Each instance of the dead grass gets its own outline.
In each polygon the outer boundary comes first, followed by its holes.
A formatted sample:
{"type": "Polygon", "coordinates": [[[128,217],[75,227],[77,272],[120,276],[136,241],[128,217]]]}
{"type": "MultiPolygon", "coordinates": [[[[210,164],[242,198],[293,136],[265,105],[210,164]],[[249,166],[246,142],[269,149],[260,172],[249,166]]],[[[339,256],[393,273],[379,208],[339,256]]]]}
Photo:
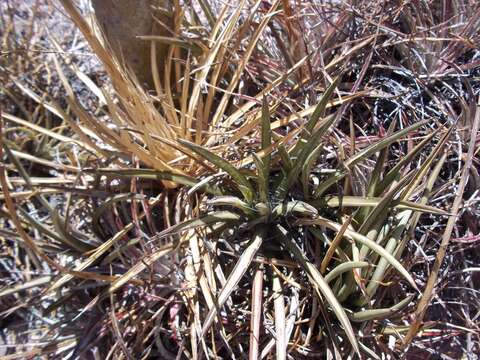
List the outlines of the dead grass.
{"type": "MultiPolygon", "coordinates": [[[[182,139],[198,144],[231,162],[249,176],[255,170],[253,153],[261,157],[272,154],[272,168],[283,167],[324,91],[338,75],[340,82],[325,111],[336,116],[335,128],[322,142],[325,153],[311,170],[320,181],[369,145],[386,137],[392,123],[400,129],[425,120],[425,125],[389,147],[388,153],[378,152],[352,167],[334,194],[366,196],[379,162],[387,172],[409,155],[422,140],[431,138],[404,169],[403,176],[429,163],[403,190],[407,199],[451,212],[457,216],[415,215],[396,246],[423,296],[389,319],[364,322],[354,329],[363,343],[378,354],[411,358],[473,358],[479,351],[478,243],[480,207],[478,101],[480,94],[479,5],[472,1],[355,2],[242,2],[234,7],[210,6],[205,0],[183,8],[175,5],[173,38],[142,37],[152,45],[168,44],[167,58],[154,60],[165,72],[153,68],[155,90],[147,91],[112,53],[89,17],[71,1],[33,1],[30,7],[18,0],[10,0],[0,4],[2,52],[0,61],[2,134],[1,207],[0,211],[1,271],[0,305],[3,343],[0,354],[6,358],[60,357],[65,358],[198,358],[215,353],[224,358],[258,357],[327,358],[355,357],[347,343],[332,335],[344,333],[327,306],[309,288],[307,276],[287,254],[253,257],[254,266],[227,300],[213,329],[200,337],[202,325],[244,246],[223,241],[222,253],[212,251],[208,230],[190,230],[181,236],[158,237],[162,231],[203,213],[207,185],[213,187],[229,177],[181,143],[182,139]],[[262,102],[265,97],[271,116],[272,146],[260,151],[262,102]],[[449,128],[451,133],[442,146],[436,145],[449,128]],[[202,179],[197,192],[188,189],[202,179]],[[290,340],[275,347],[275,339],[290,340]]],[[[413,294],[390,269],[383,278],[375,296],[374,308],[390,307],[399,294],[413,294]]],[[[327,248],[305,249],[309,261],[319,260],[327,248]]],[[[355,308],[352,297],[344,302],[346,308],[355,308]]]]}

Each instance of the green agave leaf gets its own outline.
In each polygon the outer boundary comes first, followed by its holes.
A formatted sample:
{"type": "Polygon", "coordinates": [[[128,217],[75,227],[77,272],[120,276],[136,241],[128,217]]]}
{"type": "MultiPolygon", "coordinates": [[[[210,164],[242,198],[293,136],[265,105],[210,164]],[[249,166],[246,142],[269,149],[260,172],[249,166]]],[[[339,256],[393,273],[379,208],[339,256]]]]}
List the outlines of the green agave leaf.
{"type": "Polygon", "coordinates": [[[276,206],[272,212],[274,216],[286,216],[292,213],[294,213],[297,215],[309,217],[315,216],[319,215],[317,209],[309,204],[302,201],[291,201],[289,202],[280,204],[276,206]]]}
{"type": "Polygon", "coordinates": [[[439,129],[434,131],[423,140],[419,144],[415,146],[413,150],[409,152],[403,157],[400,160],[385,176],[381,182],[378,185],[375,192],[377,194],[381,194],[385,189],[391,185],[394,180],[398,178],[402,169],[404,169],[407,164],[411,163],[416,156],[430,143],[437,133],[438,133],[439,129]]]}
{"type": "MultiPolygon", "coordinates": [[[[348,238],[352,239],[360,244],[365,245],[385,259],[407,280],[414,289],[419,290],[414,280],[407,270],[403,266],[393,255],[387,252],[384,248],[373,241],[369,239],[365,236],[354,231],[347,229],[343,235],[348,238]]],[[[333,221],[320,217],[316,219],[312,220],[299,220],[297,224],[308,225],[322,225],[331,229],[335,231],[339,231],[342,227],[342,225],[333,221]]]]}
{"type": "Polygon", "coordinates": [[[454,127],[452,125],[449,129],[440,140],[438,144],[435,147],[416,173],[414,178],[403,190],[400,196],[401,199],[408,199],[413,193],[423,179],[426,175],[433,162],[438,156],[446,144],[449,138],[453,131],[454,127]]]}
{"type": "MultiPolygon", "coordinates": [[[[357,277],[358,271],[351,271],[346,273],[346,278],[343,285],[338,293],[337,297],[340,302],[344,302],[357,288],[357,287],[364,291],[364,286],[357,277]]],[[[360,252],[358,247],[355,242],[351,242],[350,245],[349,250],[351,253],[353,261],[360,262],[360,252]]],[[[342,227],[339,232],[336,233],[335,237],[342,237],[347,227],[348,222],[342,223],[342,227]]]]}
{"type": "MultiPolygon", "coordinates": [[[[380,328],[380,333],[384,335],[391,335],[398,336],[399,334],[403,334],[407,333],[410,329],[412,325],[403,325],[401,326],[386,326],[381,329],[380,328]]],[[[432,328],[434,327],[436,323],[432,323],[423,325],[422,328],[423,330],[432,328]]]]}
{"type": "Polygon", "coordinates": [[[209,214],[196,218],[187,220],[181,223],[175,225],[161,232],[156,235],[160,238],[173,235],[183,231],[199,227],[212,225],[212,224],[228,222],[237,222],[241,220],[241,215],[228,211],[216,211],[209,214]]]}
{"type": "Polygon", "coordinates": [[[324,93],[319,103],[312,114],[306,126],[306,131],[307,129],[308,134],[312,133],[315,126],[320,118],[322,118],[325,114],[325,110],[329,100],[333,93],[335,89],[336,89],[341,78],[341,76],[337,76],[334,80],[328,87],[324,93]]]}
{"type": "Polygon", "coordinates": [[[269,193],[269,188],[268,179],[269,175],[267,166],[264,164],[263,160],[258,157],[254,152],[253,155],[253,159],[256,165],[258,175],[257,178],[258,185],[259,195],[260,200],[264,203],[268,203],[269,193]]]}
{"type": "Polygon", "coordinates": [[[381,320],[387,318],[395,313],[400,311],[404,309],[411,302],[414,297],[412,294],[398,303],[388,308],[372,309],[356,312],[349,316],[352,321],[357,322],[363,322],[371,320],[381,320]]]}
{"type": "MultiPolygon", "coordinates": [[[[410,132],[415,130],[426,124],[427,120],[420,122],[416,123],[385,138],[378,142],[369,146],[365,149],[361,151],[345,161],[344,165],[349,169],[360,161],[365,159],[369,157],[369,156],[400,139],[402,137],[410,132]]],[[[331,186],[343,178],[348,172],[347,170],[339,169],[328,177],[318,186],[314,193],[314,198],[318,198],[331,186]]]]}
{"type": "MultiPolygon", "coordinates": [[[[447,158],[448,151],[444,150],[444,152],[442,156],[433,169],[427,180],[425,188],[421,198],[418,204],[425,205],[428,201],[432,192],[433,187],[447,158]]],[[[395,256],[398,258],[400,257],[408,241],[414,236],[414,232],[417,227],[417,224],[421,216],[421,212],[416,212],[412,217],[408,225],[409,230],[407,234],[404,235],[402,240],[395,252],[395,256]]]]}
{"type": "MultiPolygon", "coordinates": [[[[136,177],[144,179],[162,180],[174,182],[178,184],[190,187],[197,186],[200,182],[194,178],[184,175],[177,174],[166,171],[161,171],[150,169],[105,169],[102,168],[94,170],[94,173],[100,175],[107,175],[121,177],[136,177]]],[[[224,192],[216,186],[206,184],[199,187],[203,190],[212,195],[220,195],[224,192]]]]}
{"type": "Polygon", "coordinates": [[[325,280],[328,284],[340,275],[346,272],[356,268],[364,268],[369,267],[369,263],[364,261],[349,261],[341,264],[337,266],[332,270],[325,276],[325,280]]]}
{"type": "MultiPolygon", "coordinates": [[[[292,160],[290,155],[284,143],[280,143],[277,147],[278,155],[279,155],[282,162],[282,169],[286,174],[290,171],[293,166],[292,160]]],[[[272,137],[275,142],[279,142],[282,140],[281,137],[274,132],[272,132],[272,137]]]]}
{"type": "Polygon", "coordinates": [[[283,165],[283,170],[286,174],[287,173],[293,168],[293,164],[290,156],[285,146],[285,145],[282,144],[278,146],[278,153],[282,161],[283,165]]]}
{"type": "MultiPolygon", "coordinates": [[[[346,196],[328,196],[326,199],[326,204],[330,207],[377,207],[381,202],[383,198],[377,197],[346,196]]],[[[391,208],[392,206],[401,210],[411,210],[440,215],[448,215],[449,213],[441,209],[435,207],[429,206],[419,203],[408,201],[402,200],[400,201],[392,201],[390,204],[391,208]]],[[[311,202],[312,205],[317,203],[315,202],[311,202]]]]}
{"type": "Polygon", "coordinates": [[[354,292],[357,286],[353,273],[347,273],[346,279],[339,279],[342,285],[341,286],[338,292],[336,295],[337,298],[340,303],[344,302],[352,292],[354,292]]]}
{"type": "MultiPolygon", "coordinates": [[[[427,174],[434,161],[445,148],[445,146],[453,130],[452,126],[442,137],[438,143],[420,167],[411,181],[403,188],[399,197],[401,200],[406,199],[412,195],[416,190],[418,186],[427,174]]],[[[428,177],[423,195],[418,204],[419,206],[424,207],[428,200],[428,195],[431,190],[436,179],[441,170],[443,164],[446,159],[446,152],[445,152],[435,166],[430,176],[428,177]]],[[[411,209],[416,211],[412,219],[409,212],[407,219],[403,218],[399,226],[403,229],[407,227],[406,222],[410,221],[409,228],[413,231],[416,227],[416,225],[421,214],[418,209],[411,209]]],[[[409,238],[408,234],[406,234],[394,251],[395,258],[398,258],[403,251],[409,238]]],[[[377,287],[373,283],[369,284],[371,294],[375,293],[377,287]]],[[[398,243],[402,233],[396,233],[394,237],[397,239],[396,244],[398,243]]],[[[445,212],[440,215],[450,215],[449,213],[445,212]]]]}
{"type": "MultiPolygon", "coordinates": [[[[268,103],[264,96],[262,103],[261,130],[261,144],[262,150],[266,150],[271,146],[272,136],[269,110],[268,103]]],[[[270,154],[263,156],[264,165],[267,169],[267,176],[269,173],[269,168],[271,160],[271,155],[270,154]]]]}
{"type": "Polygon", "coordinates": [[[369,146],[352,157],[345,162],[346,165],[349,166],[353,165],[362,160],[367,158],[371,155],[387,146],[388,146],[410,132],[415,130],[428,123],[430,120],[423,120],[425,121],[418,122],[391,135],[386,137],[378,142],[369,146]]]}
{"type": "MultiPolygon", "coordinates": [[[[402,190],[405,186],[411,179],[413,175],[413,171],[402,178],[400,182],[399,182],[383,196],[380,202],[374,209],[367,217],[361,225],[357,232],[364,234],[368,234],[370,230],[374,229],[377,233],[379,227],[381,227],[385,222],[386,216],[387,218],[389,208],[393,207],[399,201],[394,199],[394,198],[398,192],[402,190]]],[[[367,236],[372,239],[374,238],[367,236]]]]}
{"type": "MultiPolygon", "coordinates": [[[[388,225],[386,219],[389,213],[389,208],[394,207],[400,200],[393,200],[397,193],[402,190],[411,179],[413,175],[413,171],[405,176],[383,196],[379,204],[368,215],[358,229],[357,232],[378,243],[380,243],[380,239],[378,237],[382,232],[382,228],[385,232],[388,225]]],[[[369,252],[369,248],[365,245],[363,245],[360,251],[360,255],[362,259],[366,257],[369,252]]]]}
{"type": "Polygon", "coordinates": [[[276,191],[276,195],[280,200],[284,199],[284,198],[291,187],[298,179],[301,171],[305,164],[307,159],[317,146],[320,139],[327,131],[335,121],[335,117],[331,117],[326,119],[322,124],[318,130],[310,137],[305,145],[301,149],[299,156],[295,159],[294,164],[292,168],[282,180],[278,186],[276,191]]]}
{"type": "MultiPolygon", "coordinates": [[[[320,118],[321,118],[325,115],[325,111],[328,101],[336,88],[341,77],[342,76],[338,76],[329,86],[324,93],[320,101],[314,110],[309,120],[305,126],[304,135],[302,135],[292,151],[292,155],[294,157],[300,153],[307,142],[306,139],[312,136],[312,134],[320,118]]],[[[333,120],[335,119],[335,116],[332,116],[333,120]]]]}
{"type": "MultiPolygon", "coordinates": [[[[389,151],[389,145],[385,146],[380,152],[377,160],[376,160],[374,169],[371,175],[370,181],[368,187],[367,196],[375,196],[376,192],[376,187],[380,180],[383,172],[383,169],[387,160],[389,151]]],[[[394,119],[390,125],[387,131],[387,137],[392,135],[397,122],[394,119]]]]}
{"type": "Polygon", "coordinates": [[[314,164],[323,148],[323,145],[318,145],[308,156],[302,168],[302,174],[301,178],[303,189],[303,193],[305,198],[308,199],[310,194],[309,193],[309,178],[314,164]]]}
{"type": "MultiPolygon", "coordinates": [[[[428,157],[418,171],[413,171],[409,174],[401,179],[383,198],[381,205],[378,205],[363,223],[358,231],[360,234],[367,234],[368,238],[375,239],[370,235],[375,233],[379,228],[382,216],[384,219],[388,203],[393,204],[397,204],[402,203],[409,206],[398,206],[399,210],[401,208],[418,212],[424,212],[431,207],[426,206],[424,202],[417,203],[405,202],[404,199],[411,195],[412,191],[417,187],[419,183],[425,176],[432,163],[440,151],[444,146],[451,132],[451,128],[442,138],[428,157]],[[400,190],[401,192],[397,200],[391,200],[400,190]]],[[[447,212],[437,209],[437,211],[426,211],[441,215],[449,215],[447,212]]],[[[373,293],[375,292],[380,280],[369,284],[370,288],[374,287],[373,293]]],[[[366,246],[362,246],[361,256],[364,257],[368,251],[366,246]]],[[[378,275],[381,268],[377,268],[375,274],[378,275]]],[[[397,233],[396,237],[400,237],[402,235],[397,233]]],[[[386,266],[382,260],[381,262],[382,266],[386,266]]],[[[404,248],[404,245],[399,246],[404,248]]]]}
{"type": "Polygon", "coordinates": [[[258,212],[236,196],[219,196],[207,201],[208,205],[217,206],[230,206],[239,209],[249,216],[255,216],[258,212]]]}
{"type": "MultiPolygon", "coordinates": [[[[380,284],[384,278],[386,272],[389,264],[384,258],[380,258],[380,259],[371,278],[370,277],[369,282],[367,288],[367,293],[370,299],[378,288],[380,284]]],[[[399,240],[394,236],[390,237],[390,238],[385,246],[385,250],[389,253],[393,255],[397,244],[399,240]]]]}
{"type": "Polygon", "coordinates": [[[239,189],[248,203],[252,203],[254,191],[250,183],[247,179],[241,172],[228,162],[222,158],[199,145],[189,142],[185,140],[179,139],[178,142],[189,149],[223,170],[232,177],[232,179],[236,182],[239,189]]]}
{"type": "Polygon", "coordinates": [[[216,306],[212,307],[207,315],[207,316],[203,325],[201,337],[205,336],[213,321],[218,309],[222,307],[235,289],[249,267],[261,245],[263,241],[264,231],[262,230],[256,232],[253,239],[246,249],[245,249],[229,275],[225,283],[217,298],[216,306]]]}
{"type": "Polygon", "coordinates": [[[326,282],[315,265],[308,261],[296,244],[288,237],[288,232],[281,225],[277,225],[277,229],[280,235],[280,237],[283,243],[291,252],[307,273],[309,278],[316,290],[320,292],[325,298],[331,307],[333,311],[342,325],[349,340],[354,350],[359,354],[359,348],[356,337],[350,322],[346,314],[344,309],[335,296],[327,282],[326,282]]]}
{"type": "Polygon", "coordinates": [[[438,215],[449,216],[452,214],[451,213],[435,207],[426,205],[422,203],[418,203],[409,201],[401,200],[399,204],[396,207],[401,210],[411,210],[426,213],[436,214],[438,215]]]}
{"type": "MultiPolygon", "coordinates": [[[[367,238],[374,240],[379,244],[386,241],[385,250],[393,255],[398,259],[399,258],[394,255],[395,247],[402,235],[412,214],[412,210],[404,210],[395,216],[397,221],[395,225],[392,224],[392,228],[391,230],[389,224],[380,224],[367,234],[367,238]],[[382,237],[379,239],[371,235],[374,233],[382,237]]],[[[369,296],[373,296],[373,295],[383,279],[384,274],[389,265],[388,261],[383,258],[381,258],[376,267],[374,273],[370,279],[366,291],[369,296]]],[[[367,245],[362,246],[360,255],[362,259],[368,256],[372,263],[376,263],[378,254],[372,254],[368,255],[370,250],[367,245]]],[[[363,298],[358,301],[363,301],[358,305],[364,305],[365,303],[363,298]]],[[[367,273],[364,277],[368,278],[367,273]]]]}
{"type": "MultiPolygon", "coordinates": [[[[383,170],[386,162],[388,158],[389,150],[389,146],[385,146],[379,153],[378,157],[375,162],[375,166],[373,171],[371,175],[367,190],[367,197],[374,197],[376,193],[376,189],[380,181],[383,174],[383,170]]],[[[371,210],[369,207],[362,207],[355,213],[355,218],[359,223],[363,223],[367,216],[371,210]]],[[[386,135],[390,136],[393,132],[397,122],[395,120],[391,122],[386,135]]]]}

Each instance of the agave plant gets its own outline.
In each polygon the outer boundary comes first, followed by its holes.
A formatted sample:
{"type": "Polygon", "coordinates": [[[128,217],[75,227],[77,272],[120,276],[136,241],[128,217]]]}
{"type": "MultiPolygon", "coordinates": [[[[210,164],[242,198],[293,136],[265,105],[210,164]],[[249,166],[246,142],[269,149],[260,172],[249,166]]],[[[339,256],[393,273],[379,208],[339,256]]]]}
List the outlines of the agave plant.
{"type": "MultiPolygon", "coordinates": [[[[271,128],[270,110],[267,101],[263,101],[261,121],[261,148],[250,160],[255,164],[237,168],[225,159],[201,146],[184,140],[178,141],[201,164],[210,163],[220,171],[215,182],[211,176],[202,181],[161,172],[150,172],[154,176],[191,186],[191,192],[203,192],[207,200],[201,206],[200,214],[161,232],[160,237],[180,236],[180,245],[188,241],[195,266],[191,265],[195,281],[202,291],[202,295],[193,295],[203,304],[206,315],[201,326],[198,316],[193,315],[192,350],[202,341],[205,351],[205,338],[216,319],[226,317],[222,309],[226,306],[234,311],[235,293],[252,286],[250,358],[257,358],[260,344],[266,345],[262,352],[268,351],[276,342],[277,359],[284,359],[296,317],[310,318],[306,333],[311,333],[320,309],[330,309],[338,321],[330,342],[347,353],[363,351],[376,358],[376,354],[359,340],[352,322],[364,323],[389,317],[409,304],[414,295],[407,295],[388,308],[377,308],[380,301],[374,297],[389,268],[396,270],[413,289],[417,288],[413,278],[401,263],[401,255],[405,245],[404,232],[419,219],[413,214],[428,213],[447,214],[442,210],[409,199],[418,192],[418,187],[442,149],[449,134],[445,134],[419,169],[404,173],[405,168],[438,132],[434,132],[423,140],[404,158],[387,172],[385,168],[388,147],[426,124],[420,122],[393,133],[394,122],[385,137],[358,152],[331,171],[319,175],[319,161],[338,116],[334,113],[325,117],[325,107],[337,84],[336,80],[326,91],[310,118],[303,127],[298,140],[289,150],[273,141],[276,135],[271,128]],[[364,195],[339,195],[337,189],[352,181],[352,172],[356,166],[375,154],[379,154],[364,195]],[[290,320],[286,323],[283,280],[306,293],[317,293],[316,305],[306,304],[302,311],[311,312],[310,316],[300,315],[290,300],[290,320]],[[270,343],[259,340],[262,299],[267,293],[274,296],[275,341],[270,343]],[[217,292],[215,274],[222,286],[217,292]],[[271,272],[258,264],[270,264],[271,272]],[[208,253],[206,262],[199,249],[208,253]],[[299,283],[308,284],[306,288],[299,283]]],[[[117,288],[131,278],[131,274],[112,287],[117,288]]],[[[229,320],[218,320],[218,325],[222,329],[229,320]]],[[[328,312],[323,312],[324,324],[328,323],[328,312]]],[[[217,334],[228,344],[221,329],[217,334]]],[[[431,182],[439,174],[432,171],[431,182]]],[[[320,332],[331,330],[328,324],[320,332]]],[[[231,356],[235,351],[226,347],[231,356]]]]}
{"type": "MultiPolygon", "coordinates": [[[[63,347],[54,356],[83,356],[82,351],[102,356],[174,359],[173,347],[190,359],[201,358],[202,351],[211,357],[235,358],[249,349],[249,359],[270,358],[275,346],[279,360],[291,353],[293,358],[324,358],[329,350],[342,359],[361,351],[377,359],[383,333],[400,337],[406,327],[394,326],[404,319],[400,311],[413,301],[415,285],[407,270],[414,260],[404,252],[417,236],[417,224],[430,224],[423,213],[446,214],[425,204],[433,197],[442,198],[449,186],[432,189],[439,172],[449,168],[443,149],[451,131],[442,132],[444,104],[457,104],[423,80],[427,73],[453,90],[463,77],[451,76],[457,61],[465,62],[460,69],[473,72],[477,55],[466,55],[471,40],[447,39],[446,32],[473,37],[476,23],[458,15],[455,22],[448,22],[450,7],[444,7],[441,27],[420,14],[407,12],[400,24],[398,11],[358,11],[345,2],[322,5],[328,21],[320,21],[300,4],[292,11],[286,1],[275,1],[267,10],[268,2],[256,1],[250,13],[233,7],[212,16],[207,6],[175,7],[173,37],[143,36],[155,57],[158,46],[168,46],[166,64],[151,68],[155,79],[153,95],[144,91],[118,59],[112,58],[107,45],[69,0],[61,2],[104,65],[112,83],[113,90],[100,89],[60,51],[54,63],[67,94],[68,108],[50,99],[42,87],[30,89],[19,75],[11,79],[34,104],[19,112],[26,120],[9,113],[1,113],[6,125],[2,138],[6,162],[2,199],[9,198],[11,182],[13,199],[2,216],[2,235],[9,237],[3,249],[13,264],[25,264],[23,274],[0,290],[4,313],[19,307],[29,310],[28,331],[43,329],[41,354],[52,354],[55,343],[63,347]],[[315,107],[316,90],[347,66],[341,100],[327,102],[338,83],[334,82],[315,107]],[[75,74],[100,101],[93,111],[86,109],[71,83],[71,74],[75,74]],[[377,120],[390,127],[386,135],[366,147],[355,139],[354,127],[374,133],[377,120]],[[331,114],[337,103],[343,105],[354,97],[376,111],[356,116],[357,102],[331,114]],[[405,128],[390,120],[396,114],[403,119],[430,119],[405,128]],[[432,61],[441,47],[454,62],[432,61]],[[377,41],[380,23],[395,31],[379,35],[387,41],[377,41]],[[152,190],[137,178],[158,179],[152,190]],[[249,155],[257,137],[263,140],[257,153],[249,155]],[[169,227],[170,222],[179,223],[158,235],[154,225],[169,227]],[[264,33],[270,31],[279,49],[272,45],[264,33]],[[425,106],[424,86],[433,96],[425,106]],[[47,274],[30,279],[30,269],[47,274]],[[116,180],[124,175],[133,178],[131,183],[116,180]],[[186,185],[172,191],[161,185],[186,185]],[[304,40],[295,29],[307,28],[304,40]],[[312,22],[312,26],[297,26],[296,21],[312,22]],[[356,126],[343,126],[349,116],[356,126]],[[406,77],[398,83],[390,73],[406,77]],[[370,21],[364,20],[363,13],[374,14],[370,21]],[[398,106],[393,114],[385,103],[398,106]],[[99,163],[110,168],[91,170],[99,163]],[[256,86],[244,85],[252,76],[256,86]],[[29,233],[8,231],[13,226],[29,233]],[[410,146],[404,156],[404,137],[410,146]],[[441,128],[429,135],[428,127],[441,128]],[[362,29],[354,33],[337,29],[362,29]],[[172,212],[170,199],[177,199],[172,212]],[[313,89],[308,96],[301,88],[313,89]],[[288,116],[290,108],[300,112],[288,116]],[[48,259],[51,271],[44,271],[48,259]]],[[[435,246],[421,245],[429,257],[436,249],[438,232],[427,225],[435,246]]],[[[33,343],[30,335],[14,343],[33,343]]],[[[14,74],[29,73],[17,65],[14,74]]],[[[367,1],[357,9],[373,9],[367,1]]],[[[456,106],[451,106],[452,118],[456,118],[456,106]]],[[[65,46],[51,41],[59,51],[65,46]]]]}

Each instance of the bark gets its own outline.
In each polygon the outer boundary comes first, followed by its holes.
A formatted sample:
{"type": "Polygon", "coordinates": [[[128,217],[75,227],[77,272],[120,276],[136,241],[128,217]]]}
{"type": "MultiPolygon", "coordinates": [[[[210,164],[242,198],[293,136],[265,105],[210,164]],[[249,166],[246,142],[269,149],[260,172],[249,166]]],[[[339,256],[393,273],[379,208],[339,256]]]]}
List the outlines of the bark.
{"type": "MultiPolygon", "coordinates": [[[[169,9],[171,8],[169,0],[92,0],[92,4],[98,21],[103,32],[114,54],[124,65],[132,70],[142,85],[146,85],[149,89],[153,88],[153,81],[151,73],[150,51],[150,42],[138,39],[137,36],[144,35],[152,35],[171,36],[170,32],[155,21],[154,16],[171,29],[173,28],[172,18],[158,11],[154,10],[154,6],[169,9]]],[[[165,55],[166,57],[167,46],[157,42],[157,58],[160,75],[163,74],[165,55]]]]}

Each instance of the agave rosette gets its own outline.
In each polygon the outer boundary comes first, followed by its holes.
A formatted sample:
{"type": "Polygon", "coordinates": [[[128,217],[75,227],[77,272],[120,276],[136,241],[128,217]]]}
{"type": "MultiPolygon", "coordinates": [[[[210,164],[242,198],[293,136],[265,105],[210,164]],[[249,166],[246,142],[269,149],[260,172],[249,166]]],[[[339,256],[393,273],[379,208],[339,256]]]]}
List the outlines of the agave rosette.
{"type": "MultiPolygon", "coordinates": [[[[352,322],[364,322],[387,318],[407,306],[413,298],[411,291],[404,287],[405,297],[389,307],[379,308],[375,295],[389,269],[394,269],[409,285],[411,290],[417,288],[414,279],[398,259],[405,246],[404,232],[416,218],[413,214],[428,213],[447,215],[444,211],[419,202],[409,201],[446,142],[449,132],[442,137],[420,168],[404,174],[404,168],[432,139],[437,133],[433,133],[420,142],[410,155],[388,171],[384,169],[386,152],[389,146],[426,124],[422,121],[395,132],[392,125],[385,137],[356,153],[337,168],[322,175],[318,171],[318,160],[337,118],[336,114],[325,115],[326,105],[337,84],[335,80],[328,89],[301,131],[298,140],[289,150],[272,142],[271,118],[268,103],[263,101],[261,121],[261,150],[253,156],[254,166],[237,168],[228,161],[199,145],[183,140],[178,141],[202,164],[209,163],[220,171],[215,178],[202,181],[184,178],[176,180],[191,188],[193,192],[206,194],[206,200],[200,207],[200,215],[189,219],[161,232],[160,237],[178,237],[181,244],[189,242],[191,253],[198,253],[200,248],[209,253],[208,262],[194,268],[201,273],[209,268],[222,275],[216,280],[208,276],[206,280],[197,272],[193,282],[200,286],[202,295],[195,295],[207,315],[195,324],[196,335],[191,338],[192,344],[203,339],[218,317],[220,327],[233,325],[235,316],[224,312],[225,307],[236,312],[235,296],[250,286],[256,297],[269,301],[263,296],[278,293],[272,316],[275,322],[275,341],[278,355],[284,354],[294,328],[285,324],[286,306],[283,299],[293,284],[305,292],[315,292],[321,308],[330,309],[338,321],[334,327],[341,326],[339,339],[331,338],[337,347],[350,347],[356,352],[363,351],[373,354],[360,340],[352,322]],[[378,153],[378,161],[368,183],[365,196],[338,194],[337,188],[344,186],[354,166],[378,153]],[[260,281],[264,284],[263,290],[254,291],[253,287],[260,281]],[[261,272],[253,282],[256,271],[261,272]]],[[[258,326],[258,300],[252,302],[252,330],[258,326]]],[[[294,320],[298,314],[290,300],[289,309],[294,320]]],[[[170,175],[164,172],[156,172],[156,177],[168,179],[170,175]]],[[[255,343],[258,351],[259,341],[251,338],[251,348],[255,343]]],[[[314,311],[314,307],[306,305],[303,311],[314,311]]],[[[204,258],[198,255],[194,262],[203,262],[204,258]]],[[[431,171],[433,182],[438,173],[431,171]]],[[[323,312],[324,324],[329,315],[323,312]]]]}

